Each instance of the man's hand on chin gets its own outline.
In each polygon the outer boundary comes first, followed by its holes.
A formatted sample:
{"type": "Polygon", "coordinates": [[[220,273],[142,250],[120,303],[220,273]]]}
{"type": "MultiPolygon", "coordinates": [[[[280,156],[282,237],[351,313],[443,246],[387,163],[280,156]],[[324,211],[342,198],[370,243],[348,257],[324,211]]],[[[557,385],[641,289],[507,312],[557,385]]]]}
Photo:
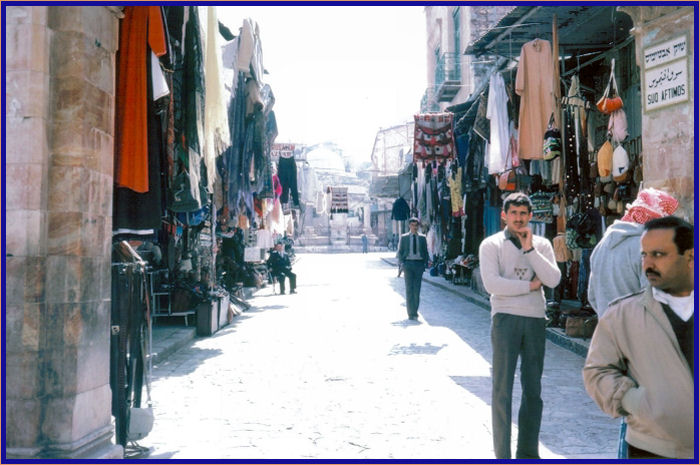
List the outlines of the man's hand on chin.
{"type": "Polygon", "coordinates": [[[532,249],[532,230],[528,227],[524,227],[524,228],[517,230],[516,233],[521,243],[522,250],[525,251],[532,249]]]}

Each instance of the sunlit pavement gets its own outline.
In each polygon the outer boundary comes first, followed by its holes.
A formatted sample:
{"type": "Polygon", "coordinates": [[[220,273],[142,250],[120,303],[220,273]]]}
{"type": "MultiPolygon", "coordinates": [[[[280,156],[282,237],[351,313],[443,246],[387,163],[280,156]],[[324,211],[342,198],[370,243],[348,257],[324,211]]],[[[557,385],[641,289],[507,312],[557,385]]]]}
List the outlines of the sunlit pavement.
{"type": "MultiPolygon", "coordinates": [[[[153,431],[139,444],[151,448],[151,459],[493,459],[490,425],[490,364],[489,313],[444,290],[423,282],[419,322],[408,321],[403,296],[403,278],[396,278],[396,269],[383,262],[381,253],[359,254],[300,254],[294,270],[298,276],[297,295],[275,295],[268,285],[249,301],[255,306],[212,337],[196,340],[155,367],[152,394],[156,419],[153,431]]],[[[581,379],[583,358],[548,342],[543,381],[544,414],[540,439],[541,458],[603,459],[616,457],[618,421],[605,417],[585,394],[581,379]]],[[[516,379],[513,411],[516,422],[521,388],[516,379]]]]}

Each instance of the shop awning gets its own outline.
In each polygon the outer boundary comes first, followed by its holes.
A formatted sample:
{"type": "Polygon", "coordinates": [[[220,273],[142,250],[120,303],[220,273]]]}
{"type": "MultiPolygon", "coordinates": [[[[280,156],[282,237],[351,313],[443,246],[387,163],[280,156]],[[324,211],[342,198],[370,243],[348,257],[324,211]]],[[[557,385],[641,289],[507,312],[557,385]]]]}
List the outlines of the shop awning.
{"type": "Polygon", "coordinates": [[[589,51],[602,51],[612,48],[628,37],[633,22],[627,14],[616,11],[617,6],[597,5],[580,5],[536,6],[529,5],[516,7],[487,32],[467,47],[464,53],[471,55],[495,55],[513,59],[519,56],[522,45],[536,38],[552,40],[552,18],[556,13],[558,25],[558,34],[560,49],[565,55],[571,52],[585,53],[589,51]]]}

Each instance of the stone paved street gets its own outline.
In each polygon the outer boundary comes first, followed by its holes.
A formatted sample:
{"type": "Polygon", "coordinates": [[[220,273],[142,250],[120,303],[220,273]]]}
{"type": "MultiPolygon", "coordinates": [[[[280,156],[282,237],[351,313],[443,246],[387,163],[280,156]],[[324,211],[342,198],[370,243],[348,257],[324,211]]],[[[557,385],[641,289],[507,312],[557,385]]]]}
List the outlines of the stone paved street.
{"type": "MultiPolygon", "coordinates": [[[[212,337],[197,339],[155,366],[152,392],[156,421],[153,431],[139,443],[151,449],[151,459],[493,459],[490,429],[490,365],[489,312],[429,283],[423,284],[419,322],[409,322],[405,311],[402,278],[396,278],[396,269],[381,261],[381,254],[302,254],[295,266],[299,286],[297,295],[273,295],[271,287],[262,288],[250,301],[254,306],[212,337]]],[[[615,458],[618,422],[604,416],[585,393],[580,376],[584,358],[547,341],[543,389],[544,411],[540,451],[542,458],[615,458]]],[[[514,413],[519,405],[519,383],[516,379],[514,413]]]]}

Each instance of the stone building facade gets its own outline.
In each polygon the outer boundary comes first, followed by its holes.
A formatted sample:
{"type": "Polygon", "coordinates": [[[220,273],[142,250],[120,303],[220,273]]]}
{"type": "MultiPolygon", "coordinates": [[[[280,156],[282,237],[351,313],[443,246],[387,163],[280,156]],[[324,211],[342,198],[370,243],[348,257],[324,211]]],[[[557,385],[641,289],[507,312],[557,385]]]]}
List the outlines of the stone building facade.
{"type": "Polygon", "coordinates": [[[5,330],[6,352],[6,454],[8,458],[122,458],[123,452],[113,441],[109,377],[110,355],[111,238],[112,212],[115,56],[117,51],[120,9],[101,6],[6,6],[6,48],[6,231],[6,311],[5,330]]]}
{"type": "Polygon", "coordinates": [[[479,86],[483,81],[488,79],[495,60],[476,58],[463,54],[467,46],[496,24],[502,17],[514,8],[513,6],[473,5],[437,5],[425,7],[427,35],[427,78],[428,86],[424,100],[428,101],[428,110],[436,111],[452,104],[464,102],[479,86]]]}
{"type": "Polygon", "coordinates": [[[694,114],[696,106],[694,94],[695,64],[694,10],[692,6],[620,6],[620,10],[630,15],[635,26],[631,31],[635,38],[637,64],[642,74],[642,86],[645,86],[645,73],[652,72],[645,64],[644,51],[673,39],[685,36],[688,47],[687,54],[688,73],[687,77],[688,97],[686,101],[651,110],[645,109],[642,113],[643,167],[644,186],[658,188],[674,194],[681,201],[677,214],[694,224],[694,178],[697,171],[694,152],[695,128],[694,114]]]}

